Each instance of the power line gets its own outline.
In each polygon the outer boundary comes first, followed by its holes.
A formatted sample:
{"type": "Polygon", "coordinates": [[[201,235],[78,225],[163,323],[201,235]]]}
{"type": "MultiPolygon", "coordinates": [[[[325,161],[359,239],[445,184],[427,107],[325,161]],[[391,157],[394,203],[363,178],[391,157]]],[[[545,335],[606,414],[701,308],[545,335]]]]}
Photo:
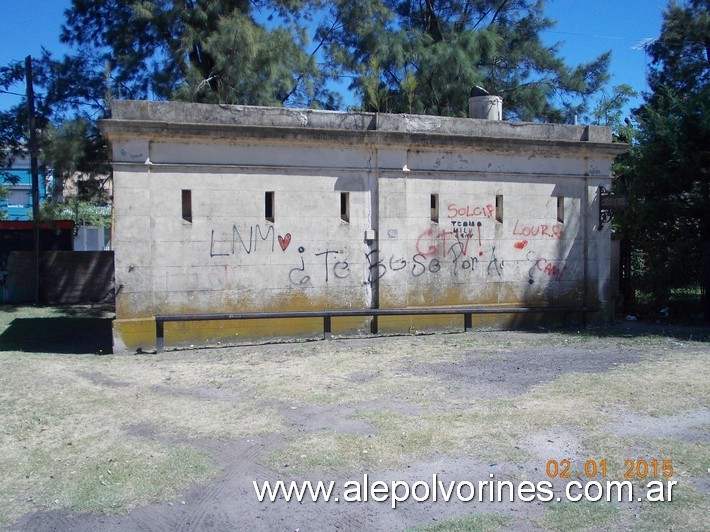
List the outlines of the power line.
{"type": "Polygon", "coordinates": [[[705,43],[699,41],[687,40],[679,40],[665,39],[661,37],[648,37],[640,39],[636,38],[616,36],[594,34],[553,30],[542,30],[541,33],[550,33],[584,37],[589,37],[598,39],[615,40],[633,42],[637,43],[631,48],[635,50],[642,50],[649,44],[656,42],[660,42],[668,44],[685,45],[700,45],[704,47],[705,43]]]}
{"type": "Polygon", "coordinates": [[[551,33],[569,35],[575,36],[590,37],[601,39],[614,40],[618,40],[637,41],[640,39],[634,39],[627,37],[612,36],[573,32],[554,30],[542,30],[541,33],[551,33]]]}

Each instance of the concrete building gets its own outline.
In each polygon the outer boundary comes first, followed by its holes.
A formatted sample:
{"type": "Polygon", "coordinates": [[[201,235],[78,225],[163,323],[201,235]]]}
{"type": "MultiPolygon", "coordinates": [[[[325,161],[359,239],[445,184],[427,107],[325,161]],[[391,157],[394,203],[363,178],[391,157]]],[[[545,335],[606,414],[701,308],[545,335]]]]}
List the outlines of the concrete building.
{"type": "MultiPolygon", "coordinates": [[[[0,212],[5,211],[6,219],[12,221],[30,221],[33,210],[32,201],[32,179],[30,161],[27,157],[18,157],[13,162],[10,168],[0,170],[0,185],[7,187],[9,194],[5,200],[0,200],[0,212]]],[[[40,170],[39,177],[39,194],[40,204],[45,198],[47,189],[52,187],[51,178],[46,177],[40,170]]]]}
{"type": "MultiPolygon", "coordinates": [[[[598,186],[610,187],[612,160],[625,146],[612,143],[610,128],[422,116],[155,102],[116,101],[102,128],[112,145],[114,172],[116,315],[114,332],[115,350],[149,348],[156,343],[155,315],[348,309],[408,309],[426,307],[507,309],[587,306],[600,310],[590,318],[599,320],[610,314],[610,227],[598,228],[598,186]]],[[[165,336],[167,344],[228,342],[254,337],[322,334],[323,321],[316,318],[166,323],[165,336]]],[[[381,316],[376,323],[379,331],[461,328],[462,315],[381,316]]],[[[369,332],[372,318],[360,316],[333,319],[332,333],[369,332]]],[[[476,325],[516,326],[521,316],[512,312],[474,317],[476,325]]],[[[550,320],[553,316],[531,314],[525,318],[550,320]]]]}

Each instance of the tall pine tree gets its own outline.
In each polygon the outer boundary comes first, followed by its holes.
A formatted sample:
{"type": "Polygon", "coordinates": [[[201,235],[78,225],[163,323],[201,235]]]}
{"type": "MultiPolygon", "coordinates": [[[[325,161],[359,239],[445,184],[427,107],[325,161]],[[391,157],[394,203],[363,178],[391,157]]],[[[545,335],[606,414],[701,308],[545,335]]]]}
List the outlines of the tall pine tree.
{"type": "Polygon", "coordinates": [[[253,2],[249,0],[150,0],[118,2],[103,0],[74,0],[63,29],[62,40],[78,47],[81,57],[90,58],[94,64],[94,75],[108,72],[111,97],[127,99],[177,99],[191,101],[261,105],[312,105],[321,97],[327,98],[323,80],[313,55],[307,52],[307,36],[304,22],[297,12],[304,5],[298,0],[266,0],[253,2]],[[255,9],[259,9],[262,19],[269,17],[277,22],[269,26],[257,22],[255,9]]]}
{"type": "Polygon", "coordinates": [[[333,0],[329,17],[321,26],[319,36],[331,35],[325,50],[334,74],[352,76],[352,87],[361,95],[363,107],[372,110],[458,116],[467,116],[469,90],[476,85],[504,98],[505,119],[564,121],[585,112],[587,98],[601,88],[608,78],[609,54],[605,54],[584,65],[569,67],[561,58],[557,46],[545,46],[540,37],[541,32],[552,27],[554,22],[544,16],[544,0],[333,0]]]}
{"type": "MultiPolygon", "coordinates": [[[[33,60],[37,98],[37,119],[43,163],[54,176],[58,197],[65,179],[80,174],[89,191],[110,173],[106,146],[98,131],[97,120],[109,116],[111,99],[171,99],[197,102],[332,107],[338,106],[338,98],[327,90],[306,35],[307,11],[302,11],[306,0],[144,0],[138,1],[74,0],[67,11],[61,39],[74,48],[75,52],[58,59],[47,52],[33,60]],[[257,22],[255,10],[259,10],[261,23],[257,22]]],[[[11,108],[0,111],[0,168],[8,166],[14,157],[26,151],[27,113],[25,100],[11,108]]],[[[18,91],[24,88],[24,63],[19,60],[0,68],[0,89],[18,91]]]]}
{"type": "MultiPolygon", "coordinates": [[[[111,99],[150,99],[239,104],[337,108],[342,100],[326,81],[347,78],[362,99],[362,106],[368,110],[466,116],[469,89],[476,84],[505,98],[505,118],[561,122],[583,112],[587,97],[602,86],[607,77],[608,54],[587,64],[569,68],[560,58],[557,47],[543,45],[539,33],[553,25],[544,15],[544,0],[73,0],[67,12],[61,38],[76,51],[58,60],[47,53],[34,62],[38,92],[38,117],[46,163],[60,180],[79,172],[92,177],[107,171],[106,150],[95,121],[108,116],[111,99]]],[[[0,112],[1,155],[24,149],[26,114],[23,102],[13,109],[0,112]]],[[[20,61],[0,69],[0,88],[17,87],[24,79],[20,61]]]]}
{"type": "Polygon", "coordinates": [[[702,276],[703,252],[710,243],[710,3],[706,0],[689,0],[682,2],[671,1],[664,13],[660,37],[647,48],[651,61],[648,81],[651,91],[645,95],[645,104],[634,112],[638,126],[637,143],[631,152],[631,167],[619,178],[619,190],[629,198],[630,207],[623,217],[622,228],[630,239],[635,252],[639,287],[652,293],[660,305],[668,299],[670,288],[700,285],[702,276]]]}

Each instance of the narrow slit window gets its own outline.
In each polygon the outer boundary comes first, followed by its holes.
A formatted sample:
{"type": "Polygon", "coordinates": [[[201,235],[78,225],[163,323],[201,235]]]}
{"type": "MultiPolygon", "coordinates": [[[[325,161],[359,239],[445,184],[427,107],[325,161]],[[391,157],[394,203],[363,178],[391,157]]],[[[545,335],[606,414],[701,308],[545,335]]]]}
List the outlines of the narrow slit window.
{"type": "Polygon", "coordinates": [[[265,194],[265,219],[268,221],[273,223],[275,219],[274,208],[274,191],[266,191],[265,194]]]}
{"type": "Polygon", "coordinates": [[[430,199],[430,217],[432,222],[439,223],[439,194],[431,194],[430,199]]]}
{"type": "Polygon", "coordinates": [[[350,209],[349,194],[348,192],[340,192],[340,218],[345,222],[349,222],[349,217],[350,219],[349,213],[350,209]]]}
{"type": "Polygon", "coordinates": [[[503,195],[496,195],[495,206],[495,213],[496,221],[500,223],[504,222],[503,221],[503,195]]]}
{"type": "Polygon", "coordinates": [[[563,196],[559,196],[558,198],[557,196],[557,221],[560,223],[564,223],[564,198],[563,196]]]}
{"type": "Polygon", "coordinates": [[[191,190],[182,189],[182,219],[188,222],[192,223],[192,203],[191,190]]]}

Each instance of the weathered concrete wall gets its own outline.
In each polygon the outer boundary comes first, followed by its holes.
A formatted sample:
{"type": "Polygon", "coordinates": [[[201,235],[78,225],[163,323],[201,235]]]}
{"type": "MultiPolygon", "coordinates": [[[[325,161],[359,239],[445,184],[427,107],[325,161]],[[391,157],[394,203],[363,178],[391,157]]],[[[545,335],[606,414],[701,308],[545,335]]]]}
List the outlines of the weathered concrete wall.
{"type": "MultiPolygon", "coordinates": [[[[113,145],[117,306],[116,349],[144,347],[154,342],[154,314],[460,305],[609,305],[609,232],[596,229],[596,187],[609,186],[611,161],[620,148],[612,144],[609,128],[491,122],[480,120],[144,102],[115,102],[113,119],[102,124],[113,145]],[[182,190],[190,190],[191,216],[183,220],[182,190]],[[273,192],[273,213],[265,213],[265,192],[273,192]],[[341,194],[347,193],[347,220],[341,219],[341,194]],[[432,194],[438,206],[432,222],[432,194]]],[[[322,326],[319,319],[229,323],[167,324],[166,337],[173,341],[219,340],[239,336],[313,334],[322,326]]],[[[381,319],[381,329],[420,327],[422,319],[381,319]]],[[[335,322],[336,331],[366,330],[368,319],[342,319],[335,322]]],[[[453,320],[445,318],[425,322],[447,327],[453,320]]]]}

